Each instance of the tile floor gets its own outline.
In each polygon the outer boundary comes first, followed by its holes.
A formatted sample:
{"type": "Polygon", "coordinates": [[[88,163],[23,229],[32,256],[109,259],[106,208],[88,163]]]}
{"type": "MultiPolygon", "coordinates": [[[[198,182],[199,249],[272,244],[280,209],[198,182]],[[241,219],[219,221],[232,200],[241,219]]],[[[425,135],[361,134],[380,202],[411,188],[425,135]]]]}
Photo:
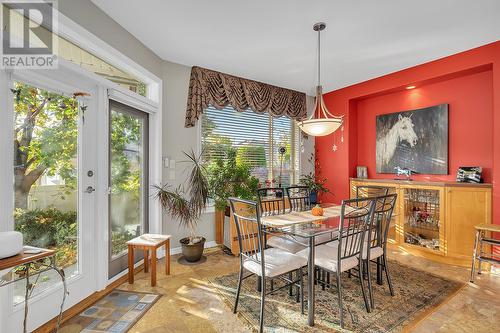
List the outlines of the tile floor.
{"type": "MultiPolygon", "coordinates": [[[[152,289],[149,284],[149,276],[142,272],[137,275],[133,286],[126,283],[118,288],[126,290],[153,291],[164,295],[129,332],[153,333],[168,332],[250,332],[223,302],[212,287],[205,282],[207,278],[237,271],[239,262],[237,258],[226,254],[217,249],[206,250],[207,261],[198,265],[187,266],[177,263],[178,255],[172,258],[171,276],[163,276],[162,261],[158,269],[158,285],[152,289]]],[[[500,276],[487,274],[483,274],[476,279],[476,284],[468,284],[453,297],[417,325],[412,331],[421,333],[438,332],[493,332],[500,328],[500,276]]],[[[467,282],[469,275],[469,269],[440,264],[396,250],[390,252],[390,258],[449,278],[467,282]]]]}

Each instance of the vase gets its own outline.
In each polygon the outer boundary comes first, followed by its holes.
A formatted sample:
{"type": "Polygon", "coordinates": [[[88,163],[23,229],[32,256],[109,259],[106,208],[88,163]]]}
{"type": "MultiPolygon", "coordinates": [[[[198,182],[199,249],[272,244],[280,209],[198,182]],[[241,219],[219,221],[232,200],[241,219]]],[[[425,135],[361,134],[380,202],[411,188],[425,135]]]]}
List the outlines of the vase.
{"type": "Polygon", "coordinates": [[[315,191],[311,191],[310,193],[309,200],[311,205],[317,204],[317,192],[315,191]]]}

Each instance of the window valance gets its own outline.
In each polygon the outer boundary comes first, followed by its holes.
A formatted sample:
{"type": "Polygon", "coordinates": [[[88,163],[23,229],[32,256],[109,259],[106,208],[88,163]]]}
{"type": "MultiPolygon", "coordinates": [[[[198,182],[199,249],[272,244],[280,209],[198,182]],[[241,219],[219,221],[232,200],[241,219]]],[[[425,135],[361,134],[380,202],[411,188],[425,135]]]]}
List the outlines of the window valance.
{"type": "Polygon", "coordinates": [[[250,109],[258,113],[264,113],[266,112],[275,117],[284,116],[294,119],[299,120],[305,117],[307,113],[306,108],[306,95],[300,92],[234,76],[195,66],[191,71],[185,123],[185,127],[192,127],[206,108],[210,105],[220,110],[229,105],[240,112],[250,109]]]}

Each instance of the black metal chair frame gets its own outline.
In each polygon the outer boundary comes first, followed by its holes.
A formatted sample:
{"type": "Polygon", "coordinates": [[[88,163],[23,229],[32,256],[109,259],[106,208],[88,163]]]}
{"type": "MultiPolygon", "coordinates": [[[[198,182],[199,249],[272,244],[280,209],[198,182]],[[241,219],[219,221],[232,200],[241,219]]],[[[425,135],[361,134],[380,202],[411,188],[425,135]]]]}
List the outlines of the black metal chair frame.
{"type": "Polygon", "coordinates": [[[303,276],[302,268],[296,270],[298,279],[294,280],[285,276],[285,273],[279,277],[287,283],[275,289],[271,285],[271,290],[266,293],[265,259],[264,248],[264,236],[266,232],[261,223],[260,218],[260,208],[257,202],[235,198],[229,198],[230,203],[237,231],[239,247],[240,266],[236,296],[233,313],[236,313],[241,289],[241,284],[243,280],[255,274],[254,273],[244,276],[244,260],[251,260],[261,265],[261,278],[260,282],[261,304],[260,313],[259,332],[263,332],[264,316],[264,312],[265,296],[273,293],[287,287],[294,286],[297,288],[296,302],[300,302],[301,312],[304,313],[303,276]],[[235,203],[241,203],[247,205],[249,209],[255,212],[253,217],[240,215],[235,208],[235,203]],[[257,225],[257,236],[253,230],[249,232],[248,224],[257,225]]]}
{"type": "MultiPolygon", "coordinates": [[[[341,283],[341,265],[343,260],[353,257],[359,258],[360,253],[362,253],[366,231],[370,228],[373,218],[375,203],[375,198],[361,198],[359,199],[351,199],[342,201],[338,239],[337,260],[337,266],[336,271],[331,271],[322,267],[322,270],[336,277],[336,286],[332,285],[328,279],[323,278],[316,280],[321,284],[330,288],[334,287],[337,289],[340,320],[340,324],[342,328],[344,327],[342,294],[341,283]],[[354,211],[346,212],[348,206],[354,208],[354,211]]],[[[358,259],[359,280],[367,312],[371,312],[368,297],[366,293],[363,281],[363,267],[362,260],[358,259]]]]}
{"type": "Polygon", "coordinates": [[[290,205],[289,210],[290,212],[295,211],[303,211],[311,209],[310,196],[310,189],[306,186],[302,186],[298,185],[296,186],[292,186],[285,188],[286,192],[287,199],[290,205]],[[295,191],[303,191],[307,194],[298,196],[293,195],[295,191]]]}
{"type": "Polygon", "coordinates": [[[367,257],[365,260],[361,254],[359,259],[362,259],[367,277],[371,308],[374,308],[374,303],[370,269],[369,264],[371,262],[379,266],[385,273],[391,296],[394,296],[394,291],[388,268],[387,259],[387,239],[393,212],[396,204],[397,194],[390,194],[388,195],[380,196],[375,198],[375,203],[373,219],[367,234],[367,243],[370,247],[370,249],[365,251],[367,252],[367,257]],[[371,248],[382,247],[383,252],[381,261],[370,260],[371,248]]]}
{"type": "MultiPolygon", "coordinates": [[[[281,187],[268,187],[266,188],[261,188],[257,190],[257,197],[260,209],[261,216],[273,216],[283,214],[285,213],[285,189],[281,187]],[[263,200],[265,197],[269,198],[268,193],[272,192],[275,194],[281,191],[281,197],[276,196],[272,199],[263,200]]],[[[267,237],[264,237],[264,248],[268,248],[267,243],[267,237]]],[[[260,276],[257,285],[257,291],[261,292],[260,287],[260,276]]],[[[289,295],[292,296],[293,294],[292,286],[290,285],[289,295]]],[[[271,289],[275,288],[274,287],[274,281],[275,280],[271,279],[271,289]]],[[[269,232],[271,234],[271,230],[263,226],[265,232],[269,232]]],[[[284,237],[279,235],[275,235],[272,237],[284,237]]],[[[290,272],[289,279],[292,280],[292,276],[290,272]]]]}
{"type": "Polygon", "coordinates": [[[285,189],[280,187],[270,187],[266,188],[261,188],[257,190],[257,197],[260,209],[261,216],[280,215],[285,213],[285,189]],[[269,198],[268,195],[269,192],[277,193],[281,192],[281,197],[277,196],[271,199],[262,200],[265,198],[269,198]]]}

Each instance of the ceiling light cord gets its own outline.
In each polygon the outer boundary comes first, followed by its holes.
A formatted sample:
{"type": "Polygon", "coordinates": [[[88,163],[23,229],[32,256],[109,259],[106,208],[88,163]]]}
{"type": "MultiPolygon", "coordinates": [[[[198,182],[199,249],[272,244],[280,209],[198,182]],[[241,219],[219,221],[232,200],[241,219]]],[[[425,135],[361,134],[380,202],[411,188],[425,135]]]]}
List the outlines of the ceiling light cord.
{"type": "Polygon", "coordinates": [[[321,70],[321,38],[320,36],[321,30],[318,29],[318,84],[316,85],[320,86],[321,84],[321,74],[320,76],[321,70]]]}

